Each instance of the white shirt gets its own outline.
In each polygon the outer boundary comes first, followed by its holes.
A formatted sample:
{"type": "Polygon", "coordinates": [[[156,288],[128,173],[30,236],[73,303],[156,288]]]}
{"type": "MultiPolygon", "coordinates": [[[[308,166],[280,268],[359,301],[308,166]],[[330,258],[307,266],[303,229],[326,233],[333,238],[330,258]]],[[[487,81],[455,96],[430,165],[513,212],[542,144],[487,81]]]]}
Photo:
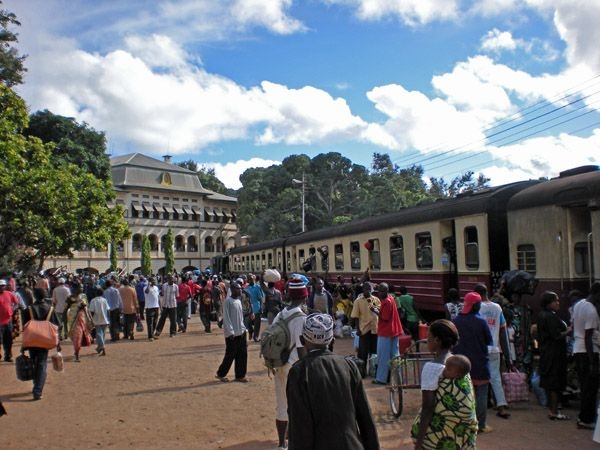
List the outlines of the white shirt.
{"type": "MultiPolygon", "coordinates": [[[[586,300],[581,300],[575,304],[573,311],[573,320],[574,342],[573,353],[586,353],[585,342],[585,331],[589,329],[593,329],[596,336],[599,332],[600,326],[600,319],[594,305],[586,300]]],[[[596,353],[600,352],[600,347],[595,342],[595,338],[594,340],[593,351],[596,353]]]]}
{"type": "Polygon", "coordinates": [[[177,308],[177,303],[176,299],[179,293],[178,285],[174,283],[172,285],[168,283],[164,283],[162,289],[163,301],[162,306],[168,308],[177,308]]]}
{"type": "Polygon", "coordinates": [[[109,306],[107,301],[104,297],[100,296],[92,299],[88,308],[89,312],[92,313],[92,318],[94,325],[109,325],[109,306]]]}
{"type": "Polygon", "coordinates": [[[145,291],[145,309],[154,308],[159,308],[159,291],[158,286],[154,285],[149,285],[147,288],[147,292],[145,291]]]}
{"type": "Polygon", "coordinates": [[[69,287],[65,286],[64,284],[60,284],[53,289],[52,296],[53,304],[54,302],[56,312],[62,314],[66,305],[66,301],[68,297],[69,297],[71,293],[69,287]]]}
{"type": "Polygon", "coordinates": [[[500,353],[499,340],[499,333],[500,329],[505,323],[504,317],[502,312],[502,308],[497,304],[490,301],[483,301],[481,305],[479,313],[481,317],[485,319],[491,333],[493,341],[492,345],[488,347],[488,353],[500,353]]]}
{"type": "Polygon", "coordinates": [[[421,377],[421,390],[432,391],[437,390],[439,384],[439,380],[445,368],[445,365],[437,362],[429,361],[423,367],[421,377]]]}

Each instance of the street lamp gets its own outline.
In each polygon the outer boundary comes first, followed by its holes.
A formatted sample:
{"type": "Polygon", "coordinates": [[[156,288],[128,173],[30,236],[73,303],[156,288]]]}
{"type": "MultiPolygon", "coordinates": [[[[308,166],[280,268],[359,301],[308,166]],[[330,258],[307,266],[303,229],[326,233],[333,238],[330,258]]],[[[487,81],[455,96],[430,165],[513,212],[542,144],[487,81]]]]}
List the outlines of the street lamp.
{"type": "Polygon", "coordinates": [[[302,207],[302,232],[306,231],[305,230],[305,175],[303,171],[302,176],[302,180],[295,179],[291,179],[294,184],[299,184],[302,186],[301,209],[302,207]]]}

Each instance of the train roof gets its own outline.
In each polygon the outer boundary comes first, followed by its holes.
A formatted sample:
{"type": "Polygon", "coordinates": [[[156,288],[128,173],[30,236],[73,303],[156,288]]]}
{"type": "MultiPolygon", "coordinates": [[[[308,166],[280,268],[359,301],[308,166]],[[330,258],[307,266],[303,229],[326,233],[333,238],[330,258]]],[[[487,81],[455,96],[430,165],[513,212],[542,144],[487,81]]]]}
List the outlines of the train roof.
{"type": "Polygon", "coordinates": [[[600,168],[597,166],[585,166],[566,171],[561,173],[559,177],[535,185],[523,190],[512,197],[508,204],[508,210],[518,210],[547,205],[568,206],[579,206],[596,207],[600,206],[600,168]]]}
{"type": "Polygon", "coordinates": [[[516,193],[539,181],[522,181],[501,186],[466,192],[450,199],[441,199],[433,202],[412,207],[404,208],[398,211],[378,216],[373,216],[317,230],[313,230],[282,238],[235,248],[230,250],[232,254],[253,251],[302,243],[336,237],[418,223],[422,223],[473,214],[495,212],[504,213],[508,200],[516,193]]]}

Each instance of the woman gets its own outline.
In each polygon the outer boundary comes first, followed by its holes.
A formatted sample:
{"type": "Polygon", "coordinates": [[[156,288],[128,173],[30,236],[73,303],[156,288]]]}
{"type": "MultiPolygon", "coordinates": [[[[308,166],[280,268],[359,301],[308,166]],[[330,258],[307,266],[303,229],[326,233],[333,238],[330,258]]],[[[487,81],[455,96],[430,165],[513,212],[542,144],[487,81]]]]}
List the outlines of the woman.
{"type": "Polygon", "coordinates": [[[74,362],[80,362],[79,353],[82,346],[88,346],[92,344],[92,339],[88,329],[92,328],[93,324],[87,308],[87,300],[81,292],[81,285],[76,283],[72,285],[72,295],[67,299],[69,328],[69,336],[73,344],[74,350],[74,362]]]}
{"type": "Polygon", "coordinates": [[[470,377],[468,373],[458,378],[443,378],[446,360],[451,354],[451,349],[458,341],[459,336],[455,325],[446,319],[434,321],[430,326],[427,340],[428,350],[434,354],[434,360],[426,363],[423,367],[421,378],[422,402],[421,410],[415,419],[411,431],[411,435],[415,443],[415,450],[427,449],[446,448],[474,449],[478,429],[475,408],[475,403],[473,389],[470,377]]]}
{"type": "Polygon", "coordinates": [[[454,288],[450,288],[448,291],[448,297],[447,301],[444,306],[446,317],[446,319],[450,320],[454,320],[454,319],[462,310],[463,304],[461,301],[458,290],[454,288]]]}
{"type": "Polygon", "coordinates": [[[537,329],[540,351],[539,369],[540,379],[540,386],[545,389],[548,396],[549,420],[568,420],[569,417],[561,413],[558,408],[560,397],[566,386],[567,368],[567,348],[566,337],[572,328],[567,326],[565,322],[560,319],[556,313],[560,306],[559,299],[556,293],[546,290],[541,297],[541,303],[542,311],[538,314],[537,329]]]}

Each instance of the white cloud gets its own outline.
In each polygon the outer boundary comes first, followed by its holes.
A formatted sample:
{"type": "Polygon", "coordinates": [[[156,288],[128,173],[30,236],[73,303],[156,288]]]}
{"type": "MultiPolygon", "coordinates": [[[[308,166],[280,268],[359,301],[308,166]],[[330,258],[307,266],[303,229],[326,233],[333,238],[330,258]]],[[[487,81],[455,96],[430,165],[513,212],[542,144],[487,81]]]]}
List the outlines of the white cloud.
{"type": "Polygon", "coordinates": [[[487,34],[481,39],[481,49],[484,51],[490,51],[495,52],[503,50],[507,50],[511,51],[516,49],[519,44],[513,37],[511,33],[507,31],[501,31],[495,28],[487,32],[487,34]]]}
{"type": "Polygon", "coordinates": [[[230,162],[225,164],[217,163],[206,163],[201,165],[215,170],[215,176],[229,188],[238,189],[242,187],[242,185],[239,179],[240,175],[249,168],[269,167],[275,165],[280,165],[282,161],[269,160],[258,158],[252,158],[249,160],[238,160],[234,162],[230,162]]]}

